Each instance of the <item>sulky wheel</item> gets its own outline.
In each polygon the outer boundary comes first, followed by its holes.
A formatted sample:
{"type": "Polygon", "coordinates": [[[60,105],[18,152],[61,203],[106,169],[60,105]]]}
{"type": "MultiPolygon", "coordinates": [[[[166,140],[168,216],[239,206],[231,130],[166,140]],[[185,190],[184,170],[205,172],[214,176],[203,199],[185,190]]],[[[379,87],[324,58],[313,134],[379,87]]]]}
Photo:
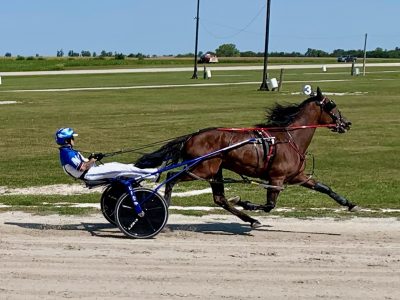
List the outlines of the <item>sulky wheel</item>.
{"type": "Polygon", "coordinates": [[[143,239],[152,237],[159,233],[164,227],[168,218],[168,207],[163,197],[156,192],[147,188],[139,187],[134,189],[137,200],[141,207],[144,213],[144,217],[139,217],[136,212],[131,198],[129,193],[124,193],[120,198],[115,209],[116,221],[121,231],[126,235],[133,238],[143,239]]]}
{"type": "Polygon", "coordinates": [[[112,224],[116,226],[117,226],[117,224],[115,220],[115,208],[118,201],[118,200],[125,191],[125,190],[124,186],[115,184],[108,186],[103,193],[101,197],[100,203],[101,205],[101,211],[104,217],[112,224]]]}

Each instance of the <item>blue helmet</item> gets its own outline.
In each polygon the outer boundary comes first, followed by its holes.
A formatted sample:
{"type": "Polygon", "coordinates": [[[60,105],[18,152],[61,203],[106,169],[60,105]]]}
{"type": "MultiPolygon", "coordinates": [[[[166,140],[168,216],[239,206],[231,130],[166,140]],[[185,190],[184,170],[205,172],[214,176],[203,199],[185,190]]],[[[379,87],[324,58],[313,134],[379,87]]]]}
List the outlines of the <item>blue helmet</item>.
{"type": "Polygon", "coordinates": [[[72,128],[61,128],[56,131],[55,136],[56,143],[59,145],[65,145],[67,140],[73,138],[74,136],[78,136],[78,134],[76,134],[72,128]]]}

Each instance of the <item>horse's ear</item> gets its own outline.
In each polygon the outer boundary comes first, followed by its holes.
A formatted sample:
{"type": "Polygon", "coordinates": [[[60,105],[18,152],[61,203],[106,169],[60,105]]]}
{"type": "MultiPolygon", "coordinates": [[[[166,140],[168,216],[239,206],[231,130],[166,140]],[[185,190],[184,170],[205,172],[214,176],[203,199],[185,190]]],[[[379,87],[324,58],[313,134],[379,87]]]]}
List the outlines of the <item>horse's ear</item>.
{"type": "Polygon", "coordinates": [[[320,99],[324,98],[323,97],[321,90],[318,86],[317,89],[317,97],[320,99]]]}

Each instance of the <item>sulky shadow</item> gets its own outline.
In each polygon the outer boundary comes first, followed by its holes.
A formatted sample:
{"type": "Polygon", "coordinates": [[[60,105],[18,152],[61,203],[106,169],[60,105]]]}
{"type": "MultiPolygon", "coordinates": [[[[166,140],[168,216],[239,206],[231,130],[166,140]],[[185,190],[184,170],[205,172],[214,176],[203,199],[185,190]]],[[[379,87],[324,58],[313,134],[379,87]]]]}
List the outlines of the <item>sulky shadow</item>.
{"type": "Polygon", "coordinates": [[[3,224],[9,225],[16,226],[27,229],[38,230],[49,230],[72,231],[84,231],[89,233],[93,236],[103,237],[126,238],[120,231],[117,227],[109,223],[88,223],[70,224],[58,225],[50,224],[18,222],[6,222],[3,224]]]}

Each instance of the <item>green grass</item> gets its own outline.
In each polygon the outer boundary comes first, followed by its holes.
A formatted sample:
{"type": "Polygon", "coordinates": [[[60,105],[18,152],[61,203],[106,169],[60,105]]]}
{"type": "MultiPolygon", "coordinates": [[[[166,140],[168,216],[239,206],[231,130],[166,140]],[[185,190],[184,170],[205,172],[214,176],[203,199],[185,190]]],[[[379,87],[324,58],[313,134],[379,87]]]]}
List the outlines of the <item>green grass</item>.
{"type": "MultiPolygon", "coordinates": [[[[314,70],[286,70],[282,93],[257,91],[261,76],[261,71],[214,72],[211,80],[190,80],[191,73],[163,73],[13,77],[4,77],[0,90],[0,101],[11,100],[19,102],[11,105],[0,105],[1,154],[0,159],[0,186],[23,187],[74,182],[62,172],[58,160],[58,149],[52,137],[56,129],[63,126],[72,126],[81,134],[77,140],[77,148],[87,152],[100,151],[105,152],[137,147],[195,131],[210,126],[224,126],[247,127],[262,121],[265,108],[276,102],[301,102],[305,96],[291,94],[300,90],[303,83],[289,81],[305,81],[327,92],[363,92],[359,95],[329,96],[334,99],[345,116],[353,122],[352,130],[348,134],[339,135],[323,129],[318,130],[309,149],[316,157],[316,177],[361,206],[370,209],[389,208],[400,209],[400,173],[399,152],[400,102],[400,68],[368,68],[368,77],[352,77],[342,69],[333,69],[324,74],[314,70]],[[153,89],[133,89],[65,92],[7,92],[11,90],[82,87],[125,86],[179,84],[226,83],[228,82],[257,82],[253,84],[209,87],[188,87],[153,89]],[[312,83],[324,79],[343,79],[348,81],[312,83]]],[[[56,208],[41,203],[67,202],[97,202],[99,195],[82,195],[78,196],[0,196],[0,203],[11,203],[16,210],[27,206],[30,210],[81,213],[91,211],[86,209],[56,208]]],[[[329,197],[297,187],[289,187],[279,196],[278,207],[294,207],[303,215],[335,215],[331,212],[310,212],[309,207],[334,208],[339,207],[329,197]]],[[[239,194],[244,198],[259,203],[265,203],[265,190],[251,185],[227,185],[227,197],[239,194]]],[[[201,195],[188,198],[173,198],[173,205],[212,205],[211,195],[201,195]]],[[[188,190],[208,187],[205,182],[180,183],[178,189],[188,190]]],[[[140,153],[130,153],[113,158],[123,162],[133,162],[140,153]]],[[[399,213],[379,214],[374,216],[399,216],[399,213]]],[[[270,76],[279,77],[278,71],[270,71],[270,76]]],[[[275,213],[290,216],[294,213],[275,213]]]]}

